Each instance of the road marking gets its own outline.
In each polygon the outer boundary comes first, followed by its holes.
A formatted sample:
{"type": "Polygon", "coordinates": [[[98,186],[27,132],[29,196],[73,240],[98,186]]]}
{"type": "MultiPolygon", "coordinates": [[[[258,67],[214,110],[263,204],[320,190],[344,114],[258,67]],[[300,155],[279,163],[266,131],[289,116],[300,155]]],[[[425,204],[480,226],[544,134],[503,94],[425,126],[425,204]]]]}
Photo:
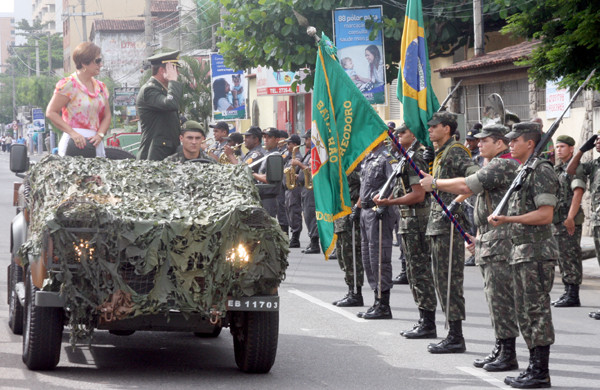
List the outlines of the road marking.
{"type": "MultiPolygon", "coordinates": [[[[483,369],[478,369],[470,367],[456,367],[458,369],[476,377],[484,381],[485,381],[494,386],[503,389],[513,389],[509,386],[504,383],[504,382],[493,377],[485,373],[483,369]]],[[[516,373],[515,376],[519,376],[516,373]]]]}
{"type": "Polygon", "coordinates": [[[296,289],[292,289],[287,291],[302,298],[310,302],[320,306],[331,311],[341,315],[353,321],[361,323],[367,322],[369,321],[356,317],[356,314],[352,314],[343,309],[321,300],[310,295],[300,291],[296,289]]]}

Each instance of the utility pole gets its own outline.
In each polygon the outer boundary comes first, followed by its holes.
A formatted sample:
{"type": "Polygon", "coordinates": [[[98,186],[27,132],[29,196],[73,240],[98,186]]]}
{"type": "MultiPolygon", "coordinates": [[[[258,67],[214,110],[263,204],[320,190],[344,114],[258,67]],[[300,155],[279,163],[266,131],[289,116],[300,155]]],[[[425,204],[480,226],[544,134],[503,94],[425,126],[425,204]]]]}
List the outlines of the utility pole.
{"type": "Polygon", "coordinates": [[[85,4],[85,0],[81,0],[81,4],[82,12],[81,11],[82,17],[82,22],[83,38],[83,42],[87,41],[87,28],[86,21],[85,4]]]}
{"type": "Polygon", "coordinates": [[[17,118],[16,97],[16,93],[15,78],[16,78],[15,73],[15,69],[14,65],[11,65],[12,85],[12,96],[13,116],[13,122],[17,123],[16,122],[17,118]]]}
{"type": "Polygon", "coordinates": [[[48,75],[51,76],[52,72],[52,55],[51,48],[52,50],[51,39],[52,35],[49,31],[48,33],[48,75]]]}
{"type": "Polygon", "coordinates": [[[483,19],[482,4],[483,0],[473,0],[473,10],[474,32],[474,54],[476,58],[485,54],[484,47],[484,30],[483,19]]]}
{"type": "Polygon", "coordinates": [[[151,56],[153,51],[152,45],[153,35],[154,35],[152,23],[151,8],[151,0],[145,0],[145,9],[144,13],[145,29],[146,54],[147,57],[151,56]]]}
{"type": "Polygon", "coordinates": [[[38,37],[34,35],[35,41],[35,46],[36,64],[36,76],[39,77],[40,75],[40,65],[39,48],[39,44],[38,37]]]}

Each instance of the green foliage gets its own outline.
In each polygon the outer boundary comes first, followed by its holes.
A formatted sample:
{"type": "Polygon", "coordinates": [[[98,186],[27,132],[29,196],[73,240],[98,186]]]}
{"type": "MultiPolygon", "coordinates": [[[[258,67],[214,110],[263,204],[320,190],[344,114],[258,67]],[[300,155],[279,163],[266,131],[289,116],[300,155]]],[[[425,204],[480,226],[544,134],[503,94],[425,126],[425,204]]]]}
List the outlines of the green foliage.
{"type": "MultiPolygon", "coordinates": [[[[53,94],[55,85],[60,77],[50,76],[40,76],[38,77],[15,77],[15,104],[17,107],[24,106],[37,107],[45,109],[53,94]]],[[[12,79],[11,75],[5,73],[0,76],[0,82],[2,85],[0,88],[0,122],[7,122],[12,121],[13,117],[12,108],[12,79]]]]}
{"type": "Polygon", "coordinates": [[[210,66],[208,63],[199,61],[192,57],[184,56],[180,58],[183,66],[180,69],[180,80],[184,86],[183,91],[182,110],[185,114],[187,119],[194,120],[202,122],[209,118],[212,112],[211,101],[210,70],[210,66]]]}
{"type": "MultiPolygon", "coordinates": [[[[578,0],[547,0],[543,2],[533,4],[519,13],[508,18],[508,23],[503,32],[530,39],[538,39],[542,42],[533,52],[530,59],[520,62],[525,65],[530,65],[530,77],[539,85],[544,85],[547,80],[555,80],[562,78],[560,85],[564,87],[576,88],[600,62],[600,3],[596,1],[578,0]]],[[[590,87],[600,89],[600,75],[596,74],[590,83],[590,87]]]]}
{"type": "MultiPolygon", "coordinates": [[[[17,23],[17,34],[25,36],[27,41],[24,45],[11,47],[11,57],[7,61],[15,67],[17,75],[35,75],[36,65],[36,51],[35,46],[38,45],[40,68],[40,73],[49,75],[48,62],[48,35],[42,32],[43,26],[36,20],[33,25],[29,25],[28,21],[24,19],[17,23]]],[[[52,75],[54,70],[63,67],[63,41],[62,34],[56,33],[50,36],[52,56],[52,75]]]]}
{"type": "MultiPolygon", "coordinates": [[[[374,2],[363,0],[266,0],[251,2],[244,0],[211,0],[225,8],[229,12],[224,17],[224,28],[219,28],[218,33],[223,39],[218,46],[227,66],[237,70],[246,69],[260,65],[286,70],[295,71],[305,67],[314,68],[316,49],[315,41],[306,34],[306,27],[310,25],[332,37],[332,20],[331,11],[336,8],[369,6],[374,2]]],[[[473,45],[472,0],[423,0],[425,27],[431,57],[451,54],[464,45],[473,45]]],[[[405,12],[405,2],[383,2],[383,20],[378,24],[371,22],[367,24],[379,31],[383,31],[386,51],[387,76],[389,81],[397,77],[397,64],[400,58],[399,51],[405,12]]],[[[491,31],[497,30],[505,24],[502,15],[510,15],[532,0],[503,0],[503,4],[495,3],[486,3],[486,11],[484,15],[486,30],[491,31]]],[[[312,78],[308,77],[308,88],[312,84],[312,78]]]]}

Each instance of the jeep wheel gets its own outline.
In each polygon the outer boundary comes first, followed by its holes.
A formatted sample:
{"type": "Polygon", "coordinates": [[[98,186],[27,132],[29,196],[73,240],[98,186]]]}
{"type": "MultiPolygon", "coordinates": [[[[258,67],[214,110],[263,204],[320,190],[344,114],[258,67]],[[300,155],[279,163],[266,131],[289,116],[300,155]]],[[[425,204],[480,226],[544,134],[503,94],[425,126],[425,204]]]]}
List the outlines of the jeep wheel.
{"type": "Polygon", "coordinates": [[[234,341],[234,350],[236,363],[240,370],[250,373],[265,373],[269,372],[275,360],[277,348],[278,336],[279,312],[238,312],[241,317],[237,323],[241,325],[240,327],[231,328],[234,341]]]}
{"type": "Polygon", "coordinates": [[[30,370],[47,370],[55,368],[59,361],[62,338],[63,324],[63,309],[52,307],[36,307],[33,301],[34,294],[38,289],[34,286],[32,281],[31,272],[28,267],[26,273],[26,287],[25,310],[23,345],[23,353],[22,357],[23,361],[30,370]]]}
{"type": "Polygon", "coordinates": [[[8,320],[11,331],[16,335],[21,335],[23,331],[23,308],[18,298],[15,288],[16,283],[23,280],[23,268],[11,261],[11,263],[8,267],[8,289],[9,311],[8,320]]]}
{"type": "Polygon", "coordinates": [[[221,326],[217,325],[216,324],[211,332],[194,332],[194,336],[201,338],[215,338],[219,336],[221,332],[222,328],[221,326]]]}

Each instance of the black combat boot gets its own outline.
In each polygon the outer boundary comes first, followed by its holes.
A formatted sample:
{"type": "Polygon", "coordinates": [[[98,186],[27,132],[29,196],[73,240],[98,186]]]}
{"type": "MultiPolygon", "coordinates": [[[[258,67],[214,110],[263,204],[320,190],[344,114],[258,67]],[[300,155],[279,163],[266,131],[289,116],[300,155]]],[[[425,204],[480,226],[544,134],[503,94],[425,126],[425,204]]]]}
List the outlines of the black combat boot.
{"type": "Polygon", "coordinates": [[[284,225],[280,224],[280,227],[282,231],[283,231],[286,236],[289,236],[289,227],[288,225],[284,225]]]}
{"type": "Polygon", "coordinates": [[[484,370],[491,372],[497,372],[514,370],[518,369],[518,363],[516,355],[516,351],[515,346],[516,338],[511,338],[507,339],[500,339],[500,353],[498,357],[493,361],[488,363],[483,366],[484,370]]]}
{"type": "Polygon", "coordinates": [[[505,377],[504,382],[505,384],[510,385],[514,382],[518,380],[522,380],[524,378],[529,375],[532,369],[535,356],[535,348],[531,349],[529,349],[529,361],[527,369],[521,373],[520,373],[518,377],[508,377],[510,376],[505,377]]]}
{"type": "Polygon", "coordinates": [[[414,329],[410,331],[405,331],[402,335],[409,339],[426,339],[437,338],[437,333],[435,321],[435,311],[420,310],[422,313],[422,321],[419,326],[414,329]]]}
{"type": "Polygon", "coordinates": [[[488,363],[493,362],[499,356],[501,347],[501,340],[497,338],[493,349],[489,355],[482,359],[475,359],[473,363],[474,367],[481,368],[488,363]]]}
{"type": "Polygon", "coordinates": [[[300,232],[292,232],[292,236],[289,243],[289,248],[300,248],[300,242],[299,240],[300,232]]]}
{"type": "Polygon", "coordinates": [[[589,313],[589,317],[597,320],[600,320],[600,310],[596,310],[598,311],[591,312],[589,313]]]}
{"type": "Polygon", "coordinates": [[[551,381],[548,368],[549,360],[550,346],[545,346],[535,347],[533,361],[529,373],[522,377],[517,378],[508,385],[514,388],[523,388],[527,389],[536,388],[551,388],[551,381]]]}
{"type": "Polygon", "coordinates": [[[396,284],[405,285],[409,284],[406,271],[406,262],[405,258],[401,258],[401,273],[393,279],[393,284],[396,284]]]}
{"type": "Polygon", "coordinates": [[[559,298],[551,302],[552,307],[553,306],[557,303],[565,299],[567,296],[569,292],[569,287],[570,285],[566,283],[564,283],[564,290],[563,294],[560,295],[559,298]]]}
{"type": "Polygon", "coordinates": [[[429,352],[435,354],[458,353],[464,353],[466,350],[465,341],[462,332],[462,323],[461,319],[456,321],[449,321],[450,327],[447,338],[436,344],[429,344],[428,349],[429,352]]]}
{"type": "Polygon", "coordinates": [[[391,310],[389,303],[390,299],[390,291],[381,291],[381,298],[379,302],[375,307],[373,311],[365,313],[362,318],[371,320],[376,319],[392,319],[392,315],[391,310]]]}
{"type": "Polygon", "coordinates": [[[581,305],[579,297],[579,285],[569,284],[568,292],[565,298],[555,303],[553,307],[580,307],[581,305]]]}
{"type": "Polygon", "coordinates": [[[315,238],[311,238],[311,241],[308,247],[302,251],[302,253],[309,254],[316,254],[320,253],[319,243],[319,239],[320,238],[316,237],[315,238]]]}
{"type": "Polygon", "coordinates": [[[421,309],[418,309],[419,313],[419,320],[415,323],[411,329],[399,331],[400,335],[404,336],[405,333],[412,331],[416,329],[422,324],[424,315],[423,312],[425,312],[421,309]]]}
{"type": "Polygon", "coordinates": [[[333,304],[339,307],[351,307],[364,306],[363,297],[361,291],[361,287],[358,285],[356,294],[353,292],[353,288],[349,286],[349,291],[347,295],[342,299],[333,304]]]}
{"type": "Polygon", "coordinates": [[[370,313],[379,305],[378,291],[376,290],[374,290],[374,302],[372,306],[367,309],[367,311],[363,312],[358,312],[356,317],[363,318],[365,314],[370,313]]]}

